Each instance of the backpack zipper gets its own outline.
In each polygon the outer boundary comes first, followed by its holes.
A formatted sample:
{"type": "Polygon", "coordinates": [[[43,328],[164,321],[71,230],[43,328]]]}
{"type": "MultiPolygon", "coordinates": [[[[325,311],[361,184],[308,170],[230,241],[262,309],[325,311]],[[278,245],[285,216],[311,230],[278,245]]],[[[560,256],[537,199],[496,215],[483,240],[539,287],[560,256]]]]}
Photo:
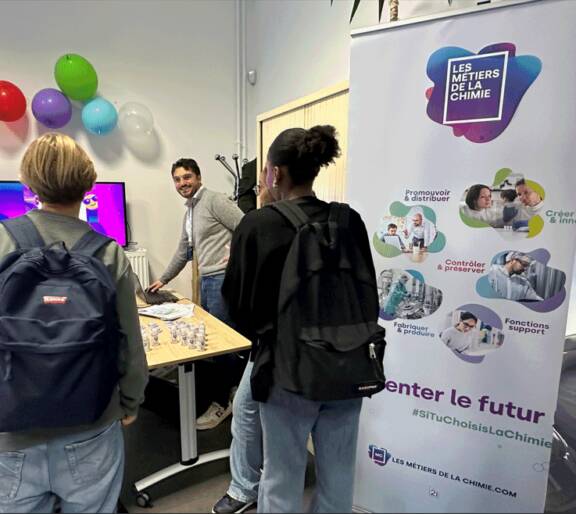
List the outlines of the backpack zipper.
{"type": "Polygon", "coordinates": [[[369,349],[369,355],[375,369],[377,373],[384,373],[383,368],[383,367],[379,361],[376,352],[375,347],[375,343],[369,343],[368,347],[369,349]]]}
{"type": "Polygon", "coordinates": [[[369,343],[369,352],[370,358],[374,360],[377,358],[375,350],[375,344],[373,343],[369,343]]]}

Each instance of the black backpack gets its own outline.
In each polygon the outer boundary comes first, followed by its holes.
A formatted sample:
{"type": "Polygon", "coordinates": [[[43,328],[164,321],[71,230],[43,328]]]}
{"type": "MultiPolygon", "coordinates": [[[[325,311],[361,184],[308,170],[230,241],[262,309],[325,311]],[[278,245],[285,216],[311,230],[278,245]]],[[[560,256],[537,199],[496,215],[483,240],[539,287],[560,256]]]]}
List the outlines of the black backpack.
{"type": "MultiPolygon", "coordinates": [[[[312,222],[295,201],[283,201],[268,205],[283,215],[292,225],[296,231],[284,264],[279,295],[278,316],[273,339],[264,352],[256,350],[255,375],[260,367],[259,358],[272,364],[271,381],[276,385],[314,401],[341,400],[369,396],[382,390],[384,386],[383,360],[385,347],[384,329],[378,325],[378,293],[373,269],[355,243],[349,228],[349,205],[332,202],[327,222],[312,222]]],[[[257,379],[253,383],[256,400],[259,395],[257,379]]]]}
{"type": "Polygon", "coordinates": [[[120,333],[116,309],[116,291],[113,279],[106,267],[94,254],[110,242],[109,238],[90,230],[68,251],[62,241],[46,246],[32,221],[27,216],[1,221],[18,246],[17,250],[7,255],[0,264],[0,433],[29,429],[73,426],[93,423],[100,417],[107,406],[118,383],[118,357],[120,333]]]}

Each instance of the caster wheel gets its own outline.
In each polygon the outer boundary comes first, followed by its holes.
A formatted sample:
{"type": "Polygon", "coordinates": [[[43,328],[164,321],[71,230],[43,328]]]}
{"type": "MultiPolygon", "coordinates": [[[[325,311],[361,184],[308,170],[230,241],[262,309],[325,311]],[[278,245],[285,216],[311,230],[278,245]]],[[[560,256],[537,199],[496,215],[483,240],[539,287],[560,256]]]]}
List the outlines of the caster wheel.
{"type": "Polygon", "coordinates": [[[136,502],[139,507],[144,508],[149,508],[153,507],[153,504],[152,504],[150,495],[146,492],[141,492],[136,494],[136,502]]]}

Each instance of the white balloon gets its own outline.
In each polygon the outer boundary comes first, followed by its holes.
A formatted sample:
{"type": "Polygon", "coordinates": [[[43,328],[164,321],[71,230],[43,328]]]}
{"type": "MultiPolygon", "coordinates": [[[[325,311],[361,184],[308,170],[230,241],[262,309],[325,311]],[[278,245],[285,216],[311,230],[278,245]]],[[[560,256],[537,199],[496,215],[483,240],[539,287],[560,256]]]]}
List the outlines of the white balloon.
{"type": "Polygon", "coordinates": [[[135,102],[128,102],[120,108],[119,113],[118,125],[121,130],[127,134],[135,135],[140,134],[148,134],[152,132],[154,126],[154,122],[152,113],[145,105],[135,102]]]}

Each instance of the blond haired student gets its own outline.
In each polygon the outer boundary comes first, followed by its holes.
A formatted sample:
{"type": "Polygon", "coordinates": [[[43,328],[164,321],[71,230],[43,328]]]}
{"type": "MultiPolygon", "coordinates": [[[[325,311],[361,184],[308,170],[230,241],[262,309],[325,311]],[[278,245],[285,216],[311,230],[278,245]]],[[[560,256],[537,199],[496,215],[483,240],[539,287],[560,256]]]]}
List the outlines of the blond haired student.
{"type": "MultiPolygon", "coordinates": [[[[142,343],[130,266],[122,248],[113,241],[104,241],[100,250],[92,257],[95,268],[102,272],[115,295],[108,296],[109,318],[114,320],[115,331],[104,332],[114,338],[116,352],[108,356],[109,367],[98,371],[104,377],[114,376],[109,394],[98,398],[102,409],[94,410],[96,419],[91,422],[75,424],[73,420],[86,419],[77,412],[84,409],[82,398],[58,397],[62,408],[47,412],[37,427],[28,425],[26,429],[0,432],[0,512],[53,512],[55,499],[59,498],[62,512],[115,512],[123,478],[124,454],[122,427],[134,423],[144,394],[148,371],[142,343]]],[[[92,188],[96,179],[94,165],[83,149],[71,137],[56,133],[47,133],[31,143],[21,161],[20,180],[37,195],[40,208],[32,210],[22,217],[29,227],[29,221],[47,246],[37,251],[41,256],[48,246],[67,252],[81,240],[90,240],[92,228],[78,217],[84,194],[92,188]]],[[[7,272],[17,246],[13,231],[0,223],[0,275],[7,272]]],[[[42,293],[46,309],[73,302],[76,293],[82,296],[82,287],[72,284],[81,289],[75,293],[61,288],[60,294],[42,293]]],[[[51,326],[49,338],[58,340],[68,336],[55,326],[60,322],[73,332],[75,320],[63,319],[51,326]]],[[[0,387],[10,387],[10,381],[23,378],[17,362],[13,361],[12,366],[3,376],[5,380],[0,387]]],[[[69,358],[70,374],[63,372],[61,381],[65,381],[76,367],[76,356],[69,358]]],[[[38,382],[48,366],[39,366],[38,375],[29,378],[31,383],[38,382]]],[[[85,374],[78,374],[72,393],[81,386],[85,374]]],[[[49,355],[39,352],[35,359],[48,361],[49,355]]],[[[31,298],[32,291],[22,290],[22,299],[31,298]]],[[[0,310],[0,322],[6,313],[4,305],[0,310]]],[[[6,338],[0,333],[0,345],[6,344],[6,338]]],[[[86,366],[85,373],[90,374],[93,368],[86,366]]],[[[101,337],[105,348],[107,337],[101,337]]],[[[60,387],[60,381],[55,381],[55,388],[60,387]]],[[[49,397],[52,391],[43,391],[49,397]]],[[[87,397],[85,403],[93,401],[87,397]]]]}

